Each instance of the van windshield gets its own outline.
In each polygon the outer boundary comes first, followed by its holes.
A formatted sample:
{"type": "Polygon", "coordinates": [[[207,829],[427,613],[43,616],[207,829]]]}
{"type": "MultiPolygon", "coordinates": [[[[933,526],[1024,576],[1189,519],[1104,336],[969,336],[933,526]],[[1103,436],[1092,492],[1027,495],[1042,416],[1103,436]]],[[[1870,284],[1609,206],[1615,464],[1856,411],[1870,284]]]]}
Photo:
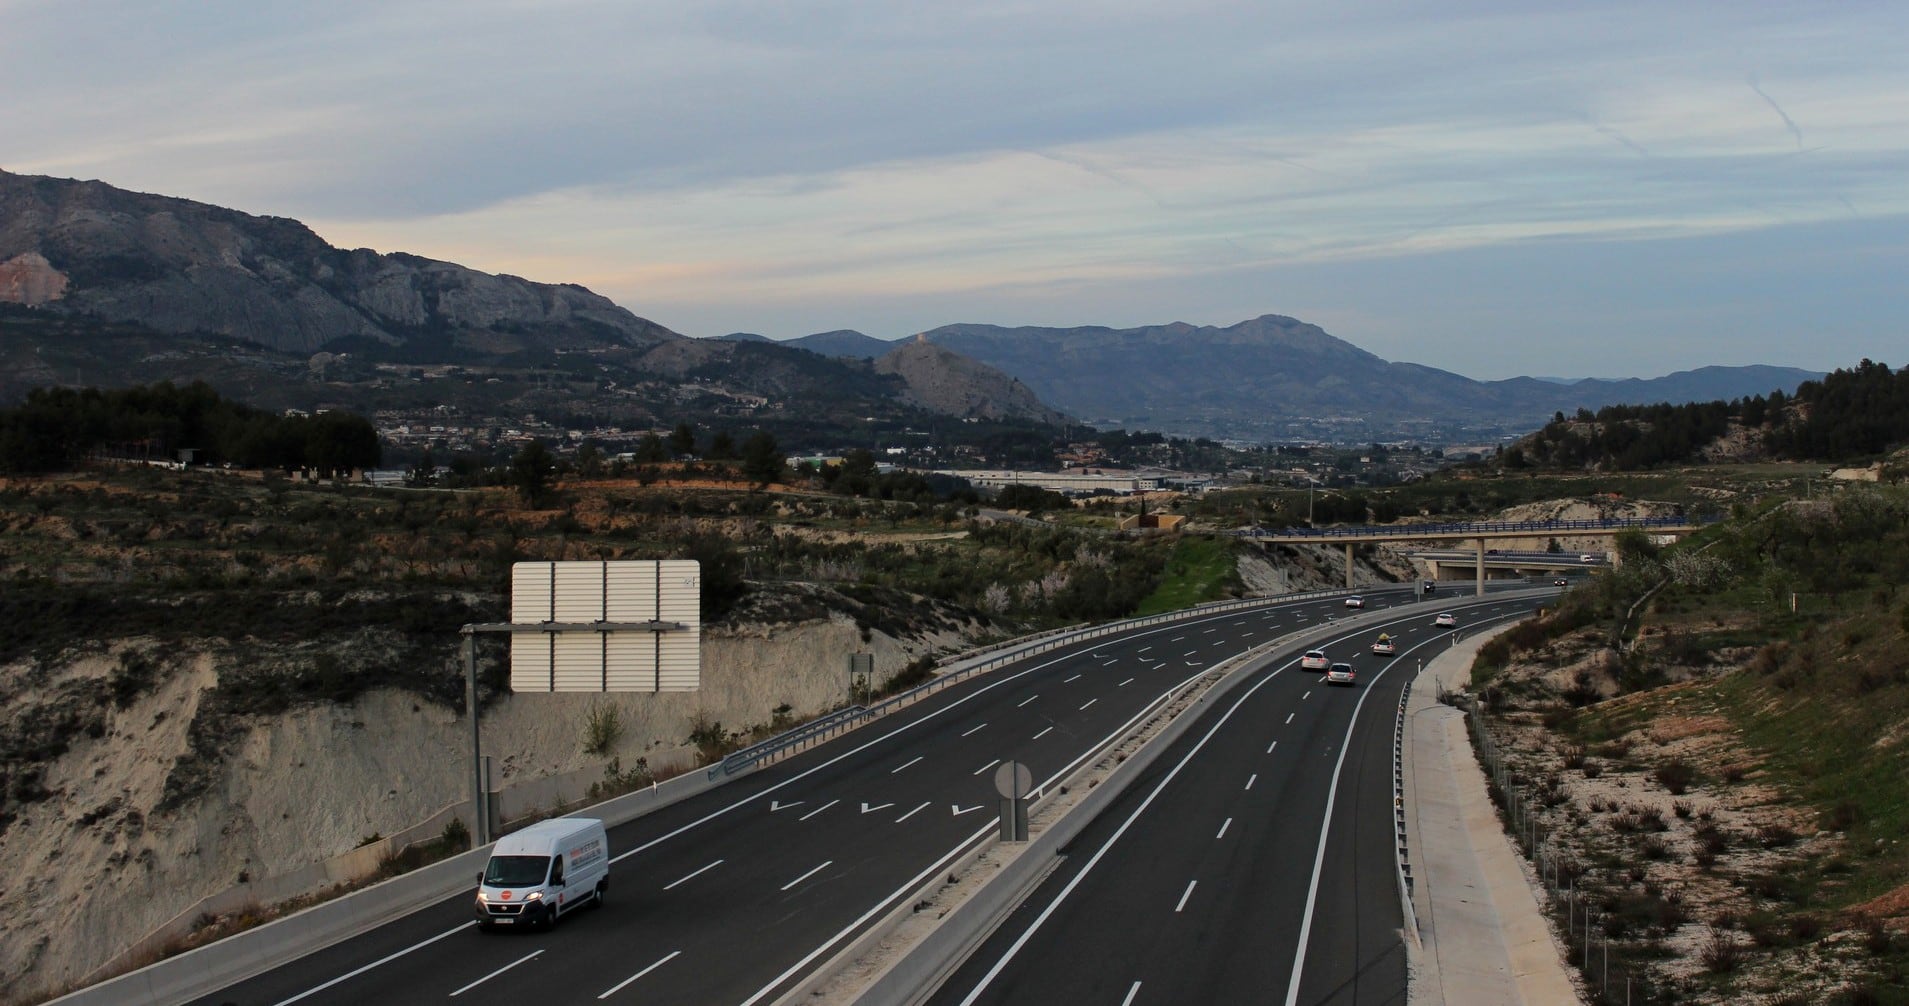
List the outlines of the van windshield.
{"type": "Polygon", "coordinates": [[[499,887],[514,887],[543,885],[551,858],[543,856],[492,856],[488,862],[483,881],[486,886],[499,887]]]}

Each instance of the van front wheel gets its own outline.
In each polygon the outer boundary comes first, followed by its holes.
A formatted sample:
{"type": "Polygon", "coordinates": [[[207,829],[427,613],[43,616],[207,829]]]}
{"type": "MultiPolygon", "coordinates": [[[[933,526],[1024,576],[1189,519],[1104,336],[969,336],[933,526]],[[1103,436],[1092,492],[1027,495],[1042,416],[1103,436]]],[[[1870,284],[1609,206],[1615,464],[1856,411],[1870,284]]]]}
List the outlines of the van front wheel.
{"type": "Polygon", "coordinates": [[[591,905],[592,909],[599,909],[603,906],[603,902],[607,886],[607,882],[600,882],[594,890],[591,905]]]}

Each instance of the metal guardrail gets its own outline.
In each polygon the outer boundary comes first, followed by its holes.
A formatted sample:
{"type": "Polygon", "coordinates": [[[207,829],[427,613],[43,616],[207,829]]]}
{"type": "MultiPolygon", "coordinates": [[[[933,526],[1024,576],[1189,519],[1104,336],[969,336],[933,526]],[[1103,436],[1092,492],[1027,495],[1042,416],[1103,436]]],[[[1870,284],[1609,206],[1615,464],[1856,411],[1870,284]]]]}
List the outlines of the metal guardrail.
{"type": "Polygon", "coordinates": [[[1720,515],[1701,517],[1606,518],[1602,519],[1414,524],[1312,528],[1271,529],[1259,526],[1223,532],[1238,537],[1334,538],[1385,535],[1403,537],[1430,535],[1528,533],[1666,527],[1707,526],[1723,520],[1720,515]]]}
{"type": "MultiPolygon", "coordinates": [[[[1343,588],[1213,602],[1171,612],[1080,628],[1050,631],[998,645],[999,654],[967,666],[941,672],[932,680],[869,706],[840,710],[770,738],[728,756],[707,770],[709,779],[746,770],[769,758],[811,741],[819,741],[878,718],[959,682],[1016,661],[1086,640],[1149,626],[1238,610],[1357,593],[1343,588]]],[[[974,657],[957,655],[944,662],[943,666],[958,664],[974,657]]]]}
{"type": "Polygon", "coordinates": [[[1416,940],[1419,933],[1413,897],[1414,882],[1407,838],[1407,826],[1403,779],[1403,752],[1404,748],[1407,704],[1414,684],[1409,683],[1402,691],[1396,716],[1393,758],[1395,827],[1397,876],[1406,919],[1416,940]]]}
{"type": "Polygon", "coordinates": [[[734,774],[782,751],[808,742],[829,738],[840,732],[857,726],[871,715],[866,707],[859,705],[834,712],[730,754],[708,770],[708,778],[714,779],[721,775],[734,774]]]}

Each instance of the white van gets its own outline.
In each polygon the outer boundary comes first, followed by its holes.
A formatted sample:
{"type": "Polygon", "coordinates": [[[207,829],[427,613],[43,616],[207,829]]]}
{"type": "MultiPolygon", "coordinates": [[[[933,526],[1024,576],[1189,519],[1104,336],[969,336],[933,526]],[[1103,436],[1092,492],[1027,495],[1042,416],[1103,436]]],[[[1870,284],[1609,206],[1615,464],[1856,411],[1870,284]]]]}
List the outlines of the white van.
{"type": "Polygon", "coordinates": [[[500,925],[553,927],[561,916],[582,905],[600,906],[608,885],[609,856],[604,826],[599,819],[559,818],[540,822],[498,839],[479,882],[475,908],[480,930],[488,931],[500,925]]]}

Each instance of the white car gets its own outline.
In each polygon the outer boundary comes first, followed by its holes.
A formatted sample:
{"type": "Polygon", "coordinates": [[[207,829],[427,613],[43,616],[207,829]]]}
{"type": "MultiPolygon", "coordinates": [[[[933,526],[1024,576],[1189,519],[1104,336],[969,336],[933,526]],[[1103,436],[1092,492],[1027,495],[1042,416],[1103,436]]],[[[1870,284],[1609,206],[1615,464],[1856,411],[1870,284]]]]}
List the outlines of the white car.
{"type": "Polygon", "coordinates": [[[1390,656],[1396,654],[1396,643],[1389,634],[1381,634],[1371,646],[1371,652],[1376,655],[1390,656]]]}
{"type": "Polygon", "coordinates": [[[1435,627],[1446,628],[1455,627],[1459,624],[1456,616],[1450,613],[1440,613],[1436,615],[1433,623],[1435,627]]]}
{"type": "Polygon", "coordinates": [[[1341,685],[1356,686],[1355,672],[1352,664],[1340,662],[1342,663],[1332,663],[1328,668],[1325,679],[1328,685],[1341,685]]]}
{"type": "Polygon", "coordinates": [[[1593,564],[1599,562],[1598,557],[1592,554],[1580,554],[1579,559],[1580,563],[1587,564],[1593,564]]]}
{"type": "Polygon", "coordinates": [[[1365,602],[1361,596],[1354,595],[1344,598],[1344,607],[1351,609],[1363,609],[1365,602]]]}
{"type": "Polygon", "coordinates": [[[1324,650],[1307,650],[1301,657],[1300,666],[1302,670],[1326,670],[1330,662],[1324,650]]]}

